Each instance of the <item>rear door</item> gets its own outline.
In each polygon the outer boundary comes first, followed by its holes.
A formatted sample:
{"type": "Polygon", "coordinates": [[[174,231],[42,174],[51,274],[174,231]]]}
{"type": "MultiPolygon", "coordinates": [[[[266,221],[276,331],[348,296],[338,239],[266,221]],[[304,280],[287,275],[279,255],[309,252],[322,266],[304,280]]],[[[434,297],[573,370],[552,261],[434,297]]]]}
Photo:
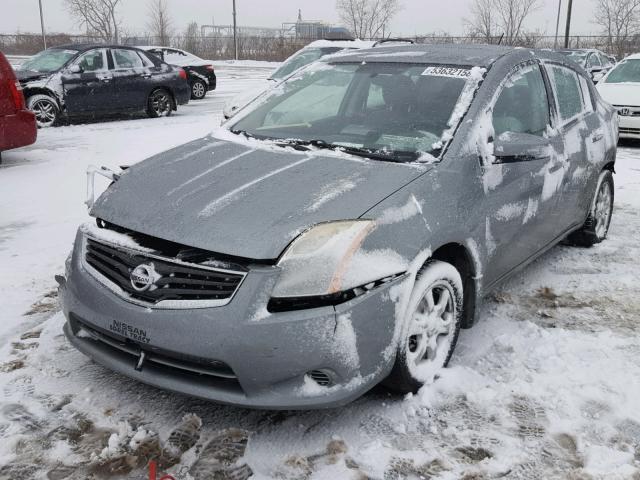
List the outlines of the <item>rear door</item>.
{"type": "Polygon", "coordinates": [[[561,156],[557,151],[562,148],[561,139],[554,129],[550,93],[538,62],[528,62],[519,66],[509,74],[497,91],[491,114],[496,148],[490,164],[483,166],[483,181],[487,204],[485,231],[487,253],[492,259],[488,266],[487,279],[489,283],[496,281],[545,247],[554,238],[545,225],[553,225],[555,231],[560,230],[555,209],[555,198],[550,198],[545,188],[548,170],[552,176],[562,163],[561,156]],[[518,152],[519,144],[540,145],[539,154],[531,155],[526,151],[518,152]],[[504,146],[510,146],[511,154],[501,150],[504,146]]]}
{"type": "Polygon", "coordinates": [[[96,48],[88,51],[80,55],[62,74],[62,82],[66,108],[69,114],[87,114],[105,112],[111,109],[113,102],[114,91],[113,76],[108,67],[107,49],[103,48],[96,48]],[[68,69],[74,66],[80,67],[80,71],[72,72],[68,69]]]}
{"type": "Polygon", "coordinates": [[[111,48],[111,54],[113,61],[113,71],[114,83],[116,94],[116,105],[119,110],[141,110],[145,108],[150,91],[152,73],[148,65],[150,62],[146,57],[142,57],[136,50],[120,48],[111,48]]]}
{"type": "Polygon", "coordinates": [[[565,166],[554,174],[546,173],[546,190],[550,193],[555,192],[555,208],[561,216],[562,224],[565,230],[583,222],[586,211],[584,207],[585,181],[589,178],[593,165],[589,160],[591,155],[593,159],[604,154],[604,133],[598,116],[594,110],[588,80],[574,70],[563,65],[547,63],[546,68],[554,91],[555,103],[558,114],[558,129],[564,143],[564,158],[565,166]]]}

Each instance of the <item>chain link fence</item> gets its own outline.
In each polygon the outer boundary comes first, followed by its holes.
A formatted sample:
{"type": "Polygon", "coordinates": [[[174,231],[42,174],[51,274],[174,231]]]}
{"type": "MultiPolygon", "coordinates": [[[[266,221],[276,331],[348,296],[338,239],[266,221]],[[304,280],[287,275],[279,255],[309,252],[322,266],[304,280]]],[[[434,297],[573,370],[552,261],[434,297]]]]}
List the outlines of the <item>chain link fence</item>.
{"type": "MultiPolygon", "coordinates": [[[[234,40],[232,36],[173,36],[164,41],[151,35],[141,35],[121,38],[121,43],[129,45],[158,45],[169,46],[183,49],[210,60],[230,59],[234,58],[234,40]]],[[[282,36],[275,34],[251,35],[240,33],[238,37],[238,53],[240,59],[275,61],[281,61],[315,39],[282,36]]],[[[608,36],[571,36],[569,40],[569,48],[596,48],[619,57],[640,51],[640,36],[635,36],[623,42],[615,42],[608,36]]],[[[18,34],[8,35],[2,34],[0,38],[0,50],[9,55],[32,55],[42,50],[42,39],[40,35],[32,34],[18,34]]],[[[498,37],[486,38],[463,36],[437,35],[421,35],[409,38],[417,43],[424,44],[449,43],[453,44],[474,43],[506,44],[505,40],[498,37]]],[[[51,34],[46,36],[48,46],[89,43],[107,43],[101,37],[88,35],[51,34]]],[[[553,48],[555,40],[554,36],[526,35],[508,43],[517,46],[532,48],[553,48]]],[[[558,40],[558,47],[562,47],[565,39],[561,36],[558,40]]]]}

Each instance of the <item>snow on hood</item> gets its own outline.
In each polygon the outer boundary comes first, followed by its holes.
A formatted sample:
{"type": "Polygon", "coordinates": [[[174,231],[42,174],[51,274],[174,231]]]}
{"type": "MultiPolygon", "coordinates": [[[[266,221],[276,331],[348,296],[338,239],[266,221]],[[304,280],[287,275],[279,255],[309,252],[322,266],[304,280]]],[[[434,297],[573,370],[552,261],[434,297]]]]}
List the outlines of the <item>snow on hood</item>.
{"type": "Polygon", "coordinates": [[[244,144],[207,137],[158,155],[131,167],[99,198],[90,214],[131,230],[187,245],[229,255],[258,259],[276,259],[300,231],[321,222],[358,218],[384,198],[424,172],[427,167],[419,168],[398,164],[345,157],[322,151],[300,152],[279,147],[261,148],[258,142],[244,144]],[[346,188],[322,202],[317,201],[344,178],[359,178],[355,188],[346,188]]]}
{"type": "Polygon", "coordinates": [[[38,80],[45,79],[53,75],[55,72],[46,73],[29,70],[16,70],[15,73],[18,80],[22,83],[38,80]]]}
{"type": "Polygon", "coordinates": [[[606,83],[600,82],[595,86],[604,100],[613,105],[640,106],[640,83],[606,83]]]}

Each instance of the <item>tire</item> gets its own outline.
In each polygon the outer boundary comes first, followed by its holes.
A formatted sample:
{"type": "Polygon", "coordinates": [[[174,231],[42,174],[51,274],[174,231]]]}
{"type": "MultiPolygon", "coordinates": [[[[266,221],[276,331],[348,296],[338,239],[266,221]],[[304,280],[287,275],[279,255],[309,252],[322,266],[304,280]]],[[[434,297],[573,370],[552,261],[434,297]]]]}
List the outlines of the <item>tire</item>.
{"type": "Polygon", "coordinates": [[[608,170],[603,170],[599,177],[596,188],[587,219],[582,227],[568,236],[568,240],[570,244],[583,247],[590,247],[606,239],[611,221],[614,201],[614,182],[612,172],[608,170]]]}
{"type": "Polygon", "coordinates": [[[56,100],[50,96],[45,94],[37,94],[27,98],[27,108],[36,114],[36,120],[38,128],[44,128],[54,126],[58,124],[60,119],[60,111],[56,100]]]}
{"type": "Polygon", "coordinates": [[[206,96],[207,90],[207,85],[201,80],[195,80],[191,85],[191,99],[198,100],[202,99],[206,96]]]}
{"type": "Polygon", "coordinates": [[[384,383],[394,390],[404,393],[414,393],[426,383],[432,381],[442,369],[447,366],[455,348],[461,325],[463,305],[463,284],[459,272],[449,263],[434,260],[427,263],[417,275],[407,308],[395,363],[391,373],[384,383]],[[429,332],[433,332],[437,329],[439,333],[435,334],[429,332]]]}
{"type": "Polygon", "coordinates": [[[161,88],[153,91],[149,96],[147,104],[147,115],[152,118],[167,117],[171,115],[174,108],[174,103],[172,95],[165,89],[161,88]]]}

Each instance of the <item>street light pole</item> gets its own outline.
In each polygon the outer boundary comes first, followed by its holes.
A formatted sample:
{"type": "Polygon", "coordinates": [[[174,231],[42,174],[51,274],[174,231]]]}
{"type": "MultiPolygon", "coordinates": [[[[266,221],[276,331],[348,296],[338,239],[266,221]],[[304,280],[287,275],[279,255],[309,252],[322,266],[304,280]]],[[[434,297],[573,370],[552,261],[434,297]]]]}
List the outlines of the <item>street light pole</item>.
{"type": "Polygon", "coordinates": [[[559,26],[560,16],[561,12],[562,0],[558,0],[558,6],[557,17],[555,33],[554,42],[554,50],[557,49],[558,38],[559,26]]]}
{"type": "Polygon", "coordinates": [[[237,33],[236,12],[236,2],[237,1],[233,0],[233,28],[234,50],[234,56],[235,60],[238,60],[238,50],[237,33]]]}
{"type": "Polygon", "coordinates": [[[46,35],[45,30],[43,17],[42,0],[38,0],[39,2],[39,9],[40,15],[41,29],[43,42],[44,48],[45,49],[47,48],[46,35]]]}
{"type": "Polygon", "coordinates": [[[572,6],[573,0],[568,0],[568,5],[566,23],[565,35],[564,44],[564,48],[568,48],[569,47],[570,25],[571,24],[572,6]]]}

